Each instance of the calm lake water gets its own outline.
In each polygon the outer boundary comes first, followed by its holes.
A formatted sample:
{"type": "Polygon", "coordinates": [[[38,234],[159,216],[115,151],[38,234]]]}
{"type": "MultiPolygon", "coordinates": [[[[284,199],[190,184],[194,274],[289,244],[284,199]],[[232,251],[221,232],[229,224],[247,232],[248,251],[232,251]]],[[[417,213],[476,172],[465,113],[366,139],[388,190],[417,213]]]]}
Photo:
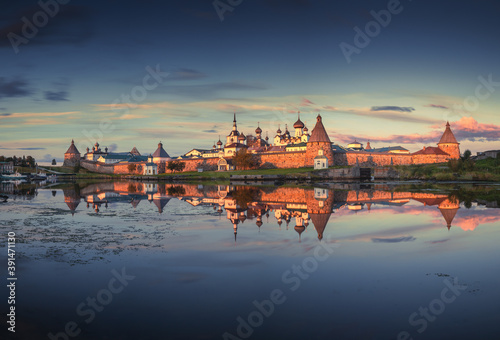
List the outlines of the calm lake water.
{"type": "MultiPolygon", "coordinates": [[[[1,184],[0,191],[9,196],[7,203],[0,204],[2,238],[0,247],[2,266],[7,271],[7,232],[16,233],[16,334],[9,333],[4,321],[0,338],[20,339],[410,339],[497,339],[500,333],[500,186],[488,185],[406,186],[374,185],[324,185],[315,187],[224,186],[107,182],[94,184],[58,184],[52,187],[38,188],[1,184]]],[[[0,291],[3,319],[8,311],[6,279],[0,291]]]]}

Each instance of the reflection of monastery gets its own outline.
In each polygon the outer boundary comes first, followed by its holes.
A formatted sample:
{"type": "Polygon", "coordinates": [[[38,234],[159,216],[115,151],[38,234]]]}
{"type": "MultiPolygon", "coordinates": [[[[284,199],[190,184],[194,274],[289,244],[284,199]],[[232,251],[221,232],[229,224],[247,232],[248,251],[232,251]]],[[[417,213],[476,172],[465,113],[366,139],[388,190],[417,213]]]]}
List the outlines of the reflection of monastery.
{"type": "Polygon", "coordinates": [[[267,134],[264,139],[260,125],[255,130],[255,136],[238,131],[236,117],[234,116],[232,129],[227,136],[224,144],[220,139],[210,149],[193,149],[183,155],[171,158],[160,141],[155,152],[148,157],[140,155],[135,147],[130,152],[120,153],[109,153],[106,147],[103,151],[97,143],[82,156],[73,141],[65,154],[64,165],[71,166],[78,164],[91,171],[107,173],[125,173],[154,174],[166,172],[166,163],[177,160],[185,163],[184,171],[209,170],[233,170],[232,159],[236,152],[243,149],[252,154],[262,168],[285,168],[312,167],[320,169],[335,165],[352,165],[359,164],[365,167],[392,165],[402,165],[446,162],[450,159],[458,159],[460,155],[459,145],[448,123],[443,134],[436,147],[429,146],[413,153],[400,146],[393,146],[373,149],[368,141],[365,146],[358,141],[354,141],[345,147],[331,142],[319,114],[316,118],[316,123],[310,134],[308,129],[301,120],[300,115],[293,125],[294,132],[290,132],[287,125],[283,132],[279,126],[271,141],[267,134]]]}
{"type": "Polygon", "coordinates": [[[98,212],[112,202],[130,203],[135,209],[141,201],[146,200],[155,205],[159,213],[163,213],[169,201],[174,198],[184,201],[194,206],[211,206],[220,216],[224,215],[232,225],[235,237],[239,227],[251,220],[260,229],[264,223],[276,223],[279,228],[293,228],[300,235],[312,224],[318,238],[322,238],[331,215],[343,209],[355,213],[362,210],[371,210],[373,205],[401,206],[413,201],[418,202],[433,209],[440,209],[445,224],[449,230],[459,206],[459,202],[451,200],[445,195],[426,193],[396,192],[381,190],[333,190],[321,188],[309,189],[280,187],[276,188],[264,188],[223,186],[203,187],[195,185],[179,185],[125,182],[111,182],[91,185],[81,189],[79,196],[75,190],[64,189],[65,202],[74,214],[83,198],[88,208],[98,212]]]}

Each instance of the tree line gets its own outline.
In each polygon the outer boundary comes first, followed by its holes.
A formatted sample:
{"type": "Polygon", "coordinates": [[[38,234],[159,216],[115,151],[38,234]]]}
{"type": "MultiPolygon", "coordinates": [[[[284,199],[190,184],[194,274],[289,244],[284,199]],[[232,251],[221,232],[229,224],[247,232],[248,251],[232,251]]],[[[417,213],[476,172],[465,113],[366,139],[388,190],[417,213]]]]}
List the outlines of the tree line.
{"type": "Polygon", "coordinates": [[[13,156],[11,157],[7,157],[2,155],[1,157],[0,155],[0,162],[13,162],[13,165],[16,166],[26,167],[33,168],[36,166],[36,162],[35,158],[29,155],[27,156],[23,155],[22,157],[13,156]]]}

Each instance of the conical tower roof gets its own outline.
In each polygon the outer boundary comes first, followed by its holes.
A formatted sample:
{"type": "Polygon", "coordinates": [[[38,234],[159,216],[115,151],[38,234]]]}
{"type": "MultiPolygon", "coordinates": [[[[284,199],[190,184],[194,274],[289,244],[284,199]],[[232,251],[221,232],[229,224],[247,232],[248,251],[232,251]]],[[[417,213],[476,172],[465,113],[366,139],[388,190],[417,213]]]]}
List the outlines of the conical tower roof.
{"type": "Polygon", "coordinates": [[[167,152],[163,149],[163,144],[160,142],[157,149],[153,154],[152,156],[156,158],[157,157],[166,158],[170,158],[170,157],[167,152]]]}
{"type": "Polygon", "coordinates": [[[132,150],[130,152],[131,154],[139,156],[141,155],[137,148],[134,146],[132,150]]]}
{"type": "Polygon", "coordinates": [[[331,142],[326,131],[322,122],[322,116],[318,114],[317,118],[317,122],[311,133],[311,138],[310,136],[309,142],[322,142],[331,143],[331,142]]]}
{"type": "Polygon", "coordinates": [[[449,122],[447,122],[446,126],[445,131],[442,136],[438,144],[453,143],[459,144],[458,143],[452,131],[451,130],[449,122]]]}
{"type": "Polygon", "coordinates": [[[80,153],[76,147],[74,143],[74,139],[73,141],[72,139],[70,147],[68,149],[65,154],[80,154],[80,153]]]}
{"type": "Polygon", "coordinates": [[[329,213],[311,213],[309,215],[318,234],[318,238],[320,241],[323,237],[323,234],[331,214],[329,213]]]}
{"type": "Polygon", "coordinates": [[[450,229],[451,227],[452,222],[458,210],[458,208],[439,208],[447,224],[447,228],[450,229]]]}

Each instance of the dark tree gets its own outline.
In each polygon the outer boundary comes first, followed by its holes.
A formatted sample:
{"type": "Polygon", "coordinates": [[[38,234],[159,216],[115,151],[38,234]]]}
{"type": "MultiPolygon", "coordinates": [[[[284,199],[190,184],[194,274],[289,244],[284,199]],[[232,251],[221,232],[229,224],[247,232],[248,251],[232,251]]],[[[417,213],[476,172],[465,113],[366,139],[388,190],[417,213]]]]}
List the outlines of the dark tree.
{"type": "Polygon", "coordinates": [[[137,167],[137,165],[132,163],[128,165],[128,169],[130,173],[132,173],[136,171],[137,167]]]}
{"type": "Polygon", "coordinates": [[[167,168],[169,170],[173,173],[176,171],[182,172],[183,171],[185,167],[185,163],[184,162],[176,161],[172,161],[168,163],[167,168]]]}
{"type": "Polygon", "coordinates": [[[257,168],[259,164],[255,157],[250,152],[249,154],[247,150],[248,149],[244,148],[236,152],[232,159],[233,163],[237,170],[245,170],[250,169],[257,168]]]}

